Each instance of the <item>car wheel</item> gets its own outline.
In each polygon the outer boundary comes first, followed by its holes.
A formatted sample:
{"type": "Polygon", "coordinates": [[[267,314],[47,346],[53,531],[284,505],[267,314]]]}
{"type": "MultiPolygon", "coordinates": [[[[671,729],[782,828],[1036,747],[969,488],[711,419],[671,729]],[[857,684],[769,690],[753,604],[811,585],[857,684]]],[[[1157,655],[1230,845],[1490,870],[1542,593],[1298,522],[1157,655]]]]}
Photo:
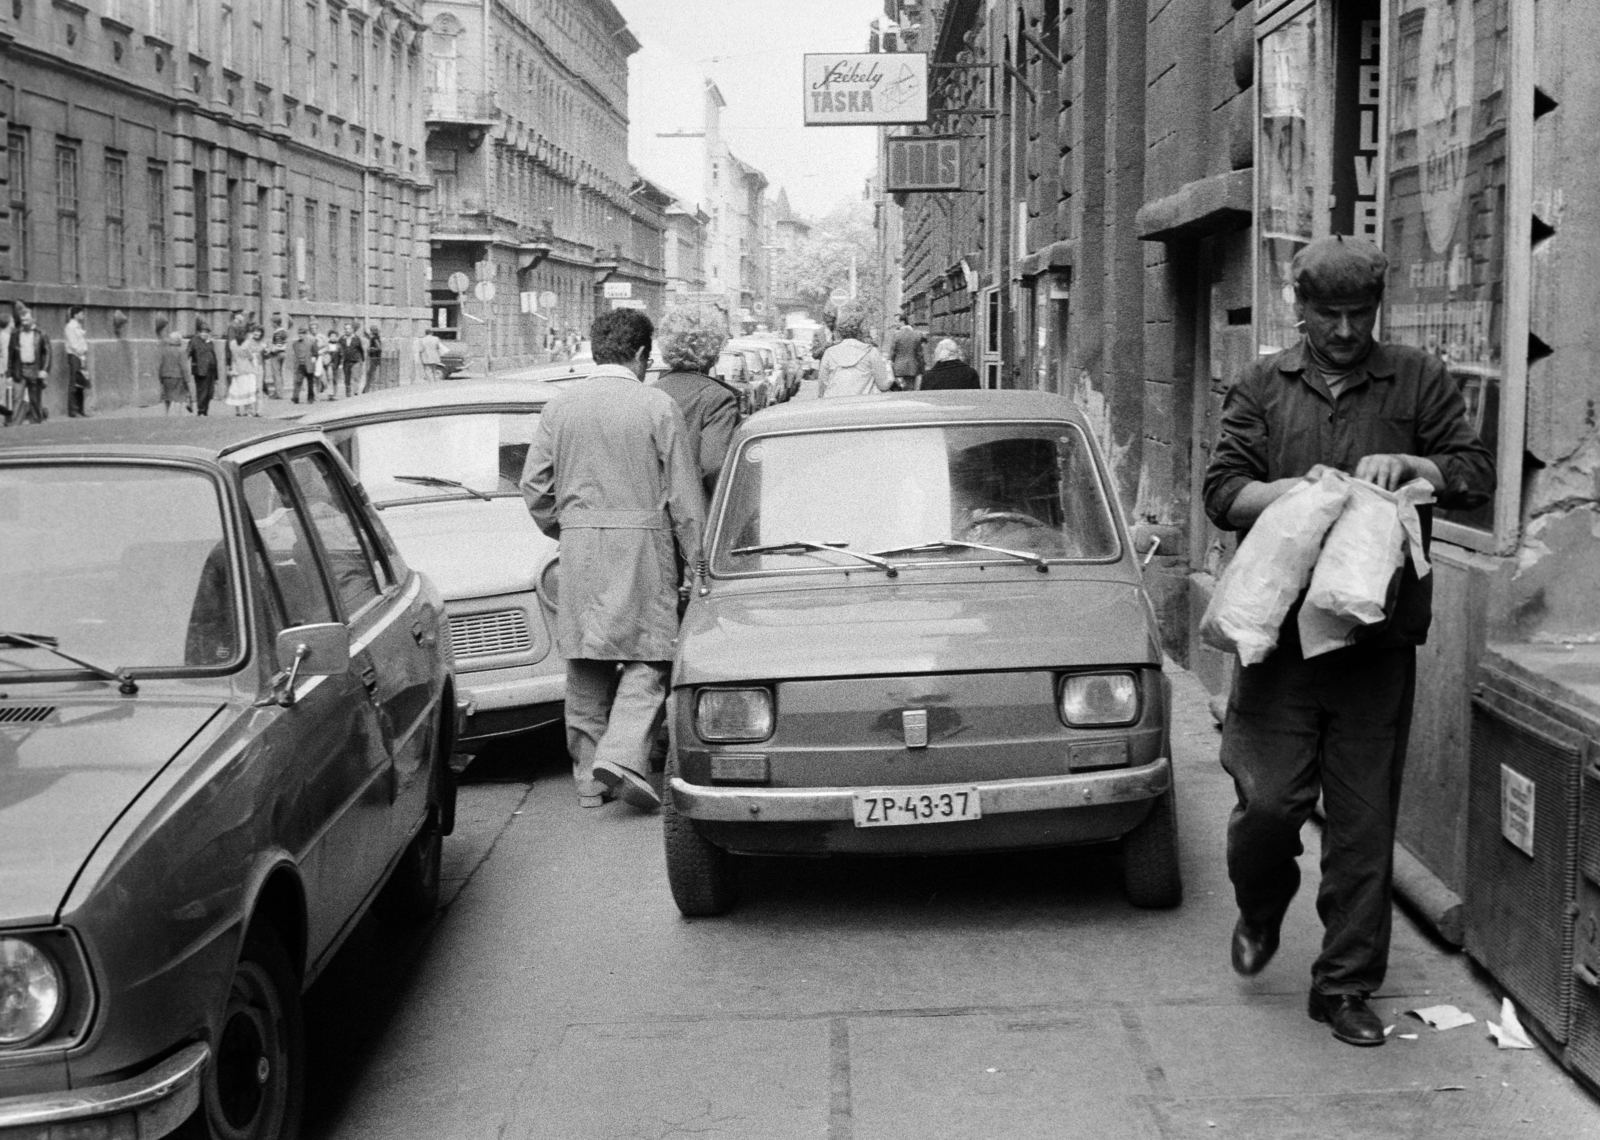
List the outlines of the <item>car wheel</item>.
{"type": "Polygon", "coordinates": [[[1142,908],[1170,908],[1180,904],[1183,896],[1178,847],[1178,837],[1174,789],[1170,789],[1154,802],[1145,819],[1121,840],[1125,891],[1131,903],[1142,908]]]}
{"type": "Polygon", "coordinates": [[[708,917],[723,914],[733,907],[736,898],[732,861],[727,852],[701,836],[692,820],[677,814],[670,788],[671,779],[678,774],[677,752],[670,750],[666,762],[662,801],[663,831],[668,881],[675,903],[685,917],[708,917]]]}
{"type": "Polygon", "coordinates": [[[200,1107],[176,1135],[187,1140],[291,1140],[298,1135],[303,1105],[303,1026],[298,982],[279,939],[269,931],[248,936],[231,983],[226,1010],[213,1055],[202,1079],[200,1107]]]}
{"type": "Polygon", "coordinates": [[[424,923],[434,915],[439,903],[443,837],[435,814],[431,811],[428,820],[406,849],[375,903],[381,918],[395,926],[415,926],[424,923]]]}

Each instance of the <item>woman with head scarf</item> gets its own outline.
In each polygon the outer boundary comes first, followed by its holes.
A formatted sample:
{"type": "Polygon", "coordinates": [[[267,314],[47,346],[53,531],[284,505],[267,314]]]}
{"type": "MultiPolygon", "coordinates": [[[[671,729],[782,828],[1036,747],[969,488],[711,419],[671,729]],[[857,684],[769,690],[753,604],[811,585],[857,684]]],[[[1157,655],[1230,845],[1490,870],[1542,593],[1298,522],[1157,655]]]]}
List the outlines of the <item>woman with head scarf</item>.
{"type": "Polygon", "coordinates": [[[935,364],[923,374],[919,390],[978,389],[981,385],[978,373],[962,360],[960,348],[953,339],[946,338],[939,341],[935,349],[935,364]]]}

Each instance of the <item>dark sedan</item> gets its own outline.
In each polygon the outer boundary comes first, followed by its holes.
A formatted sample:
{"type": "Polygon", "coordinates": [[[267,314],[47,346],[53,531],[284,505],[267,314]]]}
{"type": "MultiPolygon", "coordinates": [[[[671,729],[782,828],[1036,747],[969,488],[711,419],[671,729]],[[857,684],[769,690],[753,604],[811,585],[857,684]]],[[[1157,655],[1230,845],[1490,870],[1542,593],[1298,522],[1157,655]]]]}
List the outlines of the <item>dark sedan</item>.
{"type": "Polygon", "coordinates": [[[442,603],[433,585],[406,565],[343,462],[320,433],[273,420],[113,420],[51,425],[0,436],[0,1137],[160,1137],[182,1126],[190,1136],[271,1139],[295,1135],[302,1097],[300,996],[372,904],[403,921],[431,915],[438,897],[441,838],[452,829],[454,796],[448,768],[456,717],[442,603]]]}

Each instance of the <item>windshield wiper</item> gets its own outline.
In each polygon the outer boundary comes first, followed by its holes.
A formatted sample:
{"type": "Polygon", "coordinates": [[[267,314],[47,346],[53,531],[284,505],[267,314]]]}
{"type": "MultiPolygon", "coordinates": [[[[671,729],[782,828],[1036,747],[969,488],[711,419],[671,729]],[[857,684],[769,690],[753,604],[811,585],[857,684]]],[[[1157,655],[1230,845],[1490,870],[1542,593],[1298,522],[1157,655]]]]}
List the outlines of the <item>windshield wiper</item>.
{"type": "Polygon", "coordinates": [[[857,552],[847,549],[844,543],[818,543],[805,540],[793,540],[786,542],[736,548],[729,552],[730,556],[820,552],[838,553],[855,558],[860,561],[883,569],[888,577],[898,577],[900,567],[878,555],[857,552]]]}
{"type": "Polygon", "coordinates": [[[1040,573],[1048,573],[1049,565],[1045,558],[1037,553],[1021,551],[984,544],[959,540],[939,540],[932,542],[892,549],[876,552],[880,555],[917,553],[946,550],[957,548],[976,549],[1006,555],[1033,563],[1040,573]]]}
{"type": "Polygon", "coordinates": [[[0,630],[0,644],[21,648],[35,648],[44,650],[83,668],[106,680],[119,682],[119,692],[123,695],[135,695],[139,689],[131,672],[125,668],[108,669],[61,650],[58,646],[60,640],[52,636],[0,630]]]}
{"type": "Polygon", "coordinates": [[[468,486],[461,482],[441,477],[426,475],[391,475],[391,480],[399,482],[416,483],[421,485],[447,487],[461,490],[484,501],[492,501],[491,496],[468,486]]]}

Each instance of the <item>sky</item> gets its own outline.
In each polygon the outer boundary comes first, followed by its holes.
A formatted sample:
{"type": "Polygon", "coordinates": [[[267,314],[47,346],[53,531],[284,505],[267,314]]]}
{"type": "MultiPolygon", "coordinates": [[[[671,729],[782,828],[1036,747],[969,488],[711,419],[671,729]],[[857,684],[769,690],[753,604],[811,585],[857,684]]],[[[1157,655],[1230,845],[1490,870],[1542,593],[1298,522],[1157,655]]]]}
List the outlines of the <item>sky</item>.
{"type": "MultiPolygon", "coordinates": [[[[728,104],[722,114],[723,135],[736,156],[765,173],[772,195],[784,188],[795,211],[816,218],[842,201],[861,199],[865,180],[874,172],[877,134],[873,127],[803,127],[801,67],[805,52],[865,51],[870,21],[883,12],[882,0],[613,0],[642,46],[629,62],[630,159],[649,178],[657,133],[700,129],[702,83],[708,77],[715,81],[728,104]]],[[[695,193],[699,188],[669,185],[674,192],[695,193]]],[[[670,166],[657,160],[660,178],[670,166]]]]}

